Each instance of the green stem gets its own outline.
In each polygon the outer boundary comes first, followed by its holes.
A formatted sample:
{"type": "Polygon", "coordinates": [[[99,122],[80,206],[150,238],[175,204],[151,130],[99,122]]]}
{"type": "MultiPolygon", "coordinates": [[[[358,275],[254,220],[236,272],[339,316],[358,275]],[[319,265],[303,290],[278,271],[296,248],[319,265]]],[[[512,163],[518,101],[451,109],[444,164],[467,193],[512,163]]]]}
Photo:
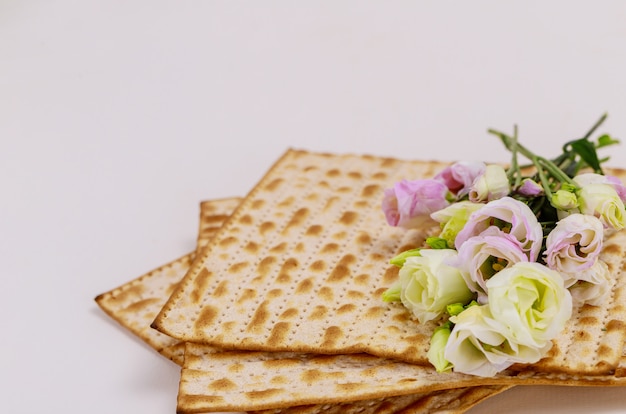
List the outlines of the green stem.
{"type": "Polygon", "coordinates": [[[557,166],[549,160],[542,157],[536,157],[539,161],[543,163],[545,167],[553,176],[561,181],[564,181],[577,187],[579,186],[566,174],[562,170],[562,169],[557,166]]]}
{"type": "Polygon", "coordinates": [[[551,190],[549,181],[546,176],[541,165],[537,162],[535,158],[532,159],[532,160],[536,167],[541,182],[544,189],[545,194],[548,199],[552,199],[552,192],[551,190]]]}
{"type": "Polygon", "coordinates": [[[510,182],[513,177],[514,179],[513,183],[513,188],[518,188],[521,182],[521,171],[518,162],[518,129],[517,125],[514,125],[514,134],[512,138],[511,149],[512,157],[511,166],[507,174],[510,182]]]}
{"type": "MultiPolygon", "coordinates": [[[[608,114],[604,113],[600,118],[583,137],[582,139],[589,139],[589,138],[604,122],[608,116],[608,114]]],[[[569,149],[568,151],[568,146],[570,146],[572,142],[576,141],[578,140],[571,140],[573,141],[569,141],[563,145],[563,152],[566,153],[570,153],[569,149]]]]}
{"type": "Polygon", "coordinates": [[[511,151],[513,151],[513,142],[516,150],[530,160],[536,167],[541,178],[542,174],[547,181],[547,177],[543,171],[544,167],[551,175],[560,180],[564,181],[577,187],[576,183],[568,176],[556,165],[550,160],[538,156],[521,144],[509,136],[501,132],[489,128],[488,132],[499,136],[506,147],[511,151]]]}
{"type": "Polygon", "coordinates": [[[606,119],[608,115],[607,113],[604,113],[600,118],[592,127],[583,138],[586,139],[588,139],[601,125],[606,119]]]}

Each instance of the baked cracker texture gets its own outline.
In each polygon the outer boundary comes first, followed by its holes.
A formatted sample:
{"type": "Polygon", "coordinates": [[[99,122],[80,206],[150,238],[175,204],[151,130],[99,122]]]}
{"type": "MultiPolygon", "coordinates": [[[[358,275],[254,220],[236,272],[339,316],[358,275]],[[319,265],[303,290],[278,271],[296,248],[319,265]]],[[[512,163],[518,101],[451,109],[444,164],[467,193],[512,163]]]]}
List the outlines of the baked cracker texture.
{"type": "MultiPolygon", "coordinates": [[[[398,269],[388,264],[389,258],[408,248],[420,246],[433,229],[402,230],[387,225],[380,208],[383,190],[399,180],[431,177],[447,164],[437,162],[409,161],[371,156],[322,154],[289,149],[276,163],[217,232],[152,324],[160,331],[183,341],[201,343],[227,349],[328,354],[364,353],[420,365],[427,365],[426,351],[435,323],[414,324],[402,305],[382,303],[381,295],[397,278],[398,269]]],[[[547,358],[525,370],[576,375],[613,375],[620,362],[626,330],[622,321],[626,320],[623,268],[625,232],[618,232],[608,241],[603,256],[615,277],[610,300],[600,307],[587,306],[577,309],[547,358]]]]}
{"type": "MultiPolygon", "coordinates": [[[[181,366],[183,361],[184,344],[180,341],[163,334],[151,328],[150,325],[178,284],[189,269],[197,253],[192,252],[151,271],[121,286],[99,295],[94,299],[100,308],[112,318],[167,358],[181,366]]],[[[199,249],[206,245],[216,231],[240,202],[242,198],[231,198],[207,201],[201,203],[199,226],[197,241],[197,245],[199,249]]]]}
{"type": "MultiPolygon", "coordinates": [[[[97,296],[95,300],[104,312],[160,353],[180,366],[183,362],[185,344],[150,328],[150,324],[173,290],[189,269],[194,257],[209,241],[215,232],[239,203],[241,199],[232,198],[207,201],[201,203],[197,250],[157,268],[117,288],[97,296]]],[[[485,399],[498,394],[509,388],[505,386],[479,386],[446,390],[333,404],[315,404],[248,412],[262,414],[369,414],[462,413],[485,399]]],[[[219,354],[219,348],[213,351],[219,354]]]]}

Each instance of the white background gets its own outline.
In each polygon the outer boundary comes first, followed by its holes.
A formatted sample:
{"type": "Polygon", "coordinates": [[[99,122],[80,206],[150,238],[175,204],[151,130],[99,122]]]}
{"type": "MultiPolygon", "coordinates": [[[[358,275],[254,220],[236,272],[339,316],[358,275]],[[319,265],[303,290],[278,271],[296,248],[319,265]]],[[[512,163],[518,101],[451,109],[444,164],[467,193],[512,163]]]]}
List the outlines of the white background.
{"type": "MultiPolygon", "coordinates": [[[[508,161],[508,155],[486,131],[489,126],[509,131],[518,123],[522,142],[545,155],[555,156],[564,141],[581,136],[605,110],[611,115],[602,130],[626,138],[626,1],[443,1],[421,2],[381,1],[267,2],[240,1],[0,0],[0,358],[0,411],[13,413],[54,412],[99,413],[174,413],[179,370],[107,319],[92,298],[193,249],[200,200],[245,194],[288,147],[319,151],[364,153],[418,159],[508,161]]],[[[471,413],[626,413],[626,394],[622,389],[517,388],[476,408],[471,413]]],[[[613,149],[610,165],[626,167],[626,149],[613,149]]]]}

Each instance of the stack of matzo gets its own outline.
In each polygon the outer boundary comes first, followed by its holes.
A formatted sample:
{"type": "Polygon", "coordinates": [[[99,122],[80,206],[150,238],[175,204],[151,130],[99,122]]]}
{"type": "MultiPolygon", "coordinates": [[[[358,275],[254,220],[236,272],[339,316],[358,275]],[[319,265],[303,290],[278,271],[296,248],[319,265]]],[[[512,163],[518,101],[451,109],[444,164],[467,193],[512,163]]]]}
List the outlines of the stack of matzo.
{"type": "MultiPolygon", "coordinates": [[[[380,208],[383,189],[400,180],[430,177],[445,165],[437,162],[404,161],[370,156],[315,154],[302,151],[288,151],[245,198],[203,203],[202,226],[198,246],[205,247],[97,298],[101,308],[182,367],[177,410],[182,413],[267,410],[272,413],[319,413],[344,412],[375,413],[462,412],[487,397],[517,384],[626,385],[620,363],[626,334],[625,277],[622,273],[626,232],[618,232],[606,241],[603,255],[614,277],[611,299],[601,307],[584,306],[576,311],[547,358],[531,366],[517,366],[493,378],[480,378],[457,374],[437,374],[425,359],[433,325],[413,323],[402,306],[383,303],[380,294],[396,280],[397,270],[387,262],[398,252],[421,245],[432,229],[407,231],[387,226],[380,208]]],[[[624,171],[611,171],[624,179],[624,171]]]]}

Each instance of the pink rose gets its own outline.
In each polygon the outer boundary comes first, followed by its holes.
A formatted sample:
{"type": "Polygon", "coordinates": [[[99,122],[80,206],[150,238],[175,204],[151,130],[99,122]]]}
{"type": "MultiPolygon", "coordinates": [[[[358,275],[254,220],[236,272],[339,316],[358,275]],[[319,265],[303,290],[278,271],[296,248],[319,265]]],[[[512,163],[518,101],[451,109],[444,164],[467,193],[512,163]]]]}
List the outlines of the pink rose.
{"type": "Polygon", "coordinates": [[[546,241],[545,261],[548,267],[559,272],[575,276],[576,274],[593,266],[602,249],[604,232],[603,224],[599,219],[593,216],[581,214],[572,214],[560,220],[555,227],[548,235],[546,241]]]}
{"type": "Polygon", "coordinates": [[[459,198],[469,193],[471,186],[475,179],[484,173],[486,166],[483,162],[467,162],[461,161],[447,167],[434,177],[434,179],[443,182],[451,192],[459,198]]]}
{"type": "Polygon", "coordinates": [[[466,240],[472,237],[479,235],[490,227],[494,226],[511,235],[516,240],[523,251],[527,254],[530,261],[536,261],[541,248],[543,236],[542,228],[532,210],[524,203],[509,197],[503,197],[503,198],[489,202],[482,208],[471,214],[465,226],[457,235],[455,241],[455,245],[458,251],[466,240]]]}
{"type": "Polygon", "coordinates": [[[471,291],[478,293],[478,303],[486,303],[487,299],[486,294],[487,290],[486,283],[494,274],[519,262],[527,262],[528,258],[517,241],[512,235],[505,233],[496,227],[492,226],[477,236],[472,237],[462,244],[458,252],[457,258],[454,264],[461,269],[463,278],[471,291]]]}
{"type": "Polygon", "coordinates": [[[430,218],[430,214],[446,207],[450,204],[446,197],[448,193],[448,189],[445,184],[439,181],[431,179],[422,179],[413,181],[403,180],[395,184],[393,188],[385,190],[382,204],[382,208],[387,221],[391,225],[406,228],[413,228],[427,222],[435,222],[430,218]]]}

